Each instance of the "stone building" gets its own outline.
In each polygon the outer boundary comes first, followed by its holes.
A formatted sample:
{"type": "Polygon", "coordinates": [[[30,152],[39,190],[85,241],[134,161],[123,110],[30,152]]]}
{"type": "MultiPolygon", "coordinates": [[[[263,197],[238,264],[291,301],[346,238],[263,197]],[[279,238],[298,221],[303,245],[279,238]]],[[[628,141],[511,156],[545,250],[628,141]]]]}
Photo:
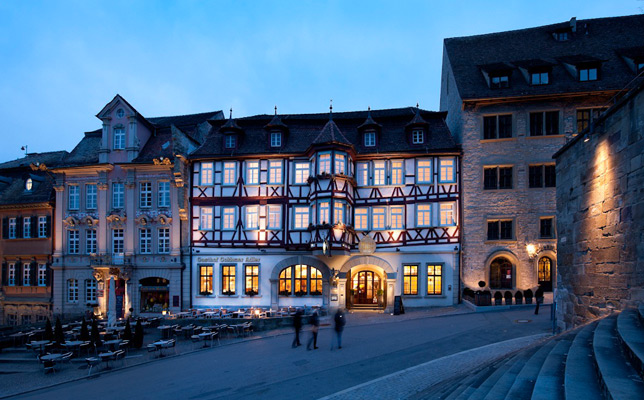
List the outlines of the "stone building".
{"type": "Polygon", "coordinates": [[[460,149],[455,143],[444,121],[445,114],[410,108],[322,114],[265,115],[211,122],[213,129],[207,141],[189,157],[193,163],[192,214],[192,306],[197,308],[261,306],[275,308],[289,306],[320,306],[329,309],[341,307],[382,310],[393,310],[395,296],[402,296],[406,307],[453,305],[458,301],[460,233],[460,149]]]}
{"type": "Polygon", "coordinates": [[[189,280],[184,257],[189,257],[189,227],[184,222],[188,217],[187,202],[188,177],[187,154],[199,146],[209,127],[206,120],[222,118],[221,111],[172,117],[145,118],[118,94],[96,115],[102,122],[102,129],[86,133],[80,142],[64,160],[62,165],[52,169],[56,176],[56,227],[53,260],[54,314],[66,315],[90,312],[105,315],[108,311],[110,285],[114,285],[116,317],[146,313],[160,313],[164,310],[179,312],[189,301],[189,280]],[[185,248],[181,247],[183,231],[185,248]]]}
{"type": "Polygon", "coordinates": [[[0,325],[26,325],[43,321],[51,316],[52,300],[51,270],[53,243],[52,236],[54,223],[52,219],[54,207],[53,177],[46,170],[59,164],[68,152],[65,151],[28,154],[22,158],[0,164],[0,219],[2,223],[2,234],[0,238],[0,259],[2,263],[0,279],[0,325]]]}
{"type": "Polygon", "coordinates": [[[440,108],[448,111],[447,123],[456,139],[463,146],[463,257],[462,278],[465,286],[476,289],[480,280],[493,290],[513,291],[537,288],[539,284],[548,292],[556,286],[558,223],[556,219],[556,175],[553,154],[601,114],[642,69],[644,41],[644,14],[624,17],[578,20],[533,28],[468,37],[446,39],[444,45],[440,108]]]}
{"type": "MultiPolygon", "coordinates": [[[[558,320],[560,328],[568,329],[590,318],[595,318],[612,310],[644,302],[644,78],[640,78],[638,85],[606,112],[585,132],[571,141],[554,155],[557,162],[558,255],[561,280],[558,290],[559,316],[558,320]]],[[[640,68],[644,68],[644,57],[640,62],[640,68]]]]}

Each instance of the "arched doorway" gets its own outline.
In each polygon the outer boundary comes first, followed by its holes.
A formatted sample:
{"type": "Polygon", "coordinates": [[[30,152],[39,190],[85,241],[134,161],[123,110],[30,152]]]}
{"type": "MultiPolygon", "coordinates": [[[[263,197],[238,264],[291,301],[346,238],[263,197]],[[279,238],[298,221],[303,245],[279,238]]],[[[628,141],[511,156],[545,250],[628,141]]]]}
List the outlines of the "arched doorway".
{"type": "Polygon", "coordinates": [[[158,277],[148,277],[140,280],[140,312],[152,312],[159,313],[168,308],[169,302],[169,280],[158,277]]]}
{"type": "Polygon", "coordinates": [[[538,283],[541,287],[544,292],[552,292],[552,272],[553,262],[548,256],[544,256],[538,259],[538,283]]]}
{"type": "Polygon", "coordinates": [[[386,289],[386,276],[376,269],[369,266],[353,267],[347,277],[347,291],[348,307],[355,309],[382,309],[386,307],[387,300],[386,289]]]}
{"type": "Polygon", "coordinates": [[[501,256],[494,258],[490,265],[490,287],[494,289],[512,289],[514,285],[514,272],[512,263],[508,258],[501,256]]]}

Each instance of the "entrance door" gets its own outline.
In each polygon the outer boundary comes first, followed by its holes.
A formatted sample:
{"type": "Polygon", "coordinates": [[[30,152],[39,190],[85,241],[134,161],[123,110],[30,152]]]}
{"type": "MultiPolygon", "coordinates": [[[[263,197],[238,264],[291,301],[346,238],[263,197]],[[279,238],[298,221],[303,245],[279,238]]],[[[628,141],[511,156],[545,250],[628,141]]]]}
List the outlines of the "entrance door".
{"type": "Polygon", "coordinates": [[[538,284],[540,285],[544,292],[552,292],[552,260],[548,257],[543,257],[539,259],[538,266],[538,284]]]}
{"type": "Polygon", "coordinates": [[[380,289],[380,277],[372,271],[359,271],[353,278],[352,286],[353,294],[353,304],[369,304],[373,305],[378,304],[378,298],[377,294],[380,289]]]}
{"type": "Polygon", "coordinates": [[[513,269],[512,264],[507,258],[503,257],[498,257],[493,260],[490,266],[490,287],[498,289],[512,289],[513,285],[513,279],[512,275],[513,269]]]}

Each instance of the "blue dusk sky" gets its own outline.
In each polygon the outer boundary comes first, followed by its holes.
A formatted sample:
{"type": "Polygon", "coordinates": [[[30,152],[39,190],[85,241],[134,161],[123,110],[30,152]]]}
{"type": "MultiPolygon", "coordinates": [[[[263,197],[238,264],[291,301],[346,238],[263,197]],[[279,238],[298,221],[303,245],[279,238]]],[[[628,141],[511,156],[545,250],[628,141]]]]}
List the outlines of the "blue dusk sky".
{"type": "Polygon", "coordinates": [[[327,112],[330,98],[336,111],[402,107],[418,104],[424,109],[438,110],[443,38],[511,30],[567,21],[572,17],[583,19],[643,13],[643,0],[439,1],[187,1],[34,1],[0,0],[0,162],[22,157],[21,146],[28,145],[29,153],[72,149],[84,133],[101,127],[96,115],[118,92],[146,117],[195,113],[233,108],[234,117],[273,112],[275,104],[279,113],[327,112]]]}

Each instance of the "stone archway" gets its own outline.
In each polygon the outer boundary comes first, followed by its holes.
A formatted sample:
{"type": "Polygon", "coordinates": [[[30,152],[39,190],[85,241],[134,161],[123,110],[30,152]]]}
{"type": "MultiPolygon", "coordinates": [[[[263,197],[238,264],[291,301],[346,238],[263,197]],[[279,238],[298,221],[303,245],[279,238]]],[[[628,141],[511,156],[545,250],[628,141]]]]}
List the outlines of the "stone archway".
{"type": "Polygon", "coordinates": [[[519,271],[519,263],[518,259],[514,253],[508,250],[499,250],[490,254],[486,260],[485,267],[487,282],[488,287],[493,290],[510,290],[516,288],[517,284],[517,278],[519,271]],[[510,264],[509,268],[511,277],[509,287],[502,287],[503,285],[498,282],[500,280],[494,274],[492,270],[494,268],[504,268],[505,264],[503,260],[507,260],[510,264]]]}
{"type": "Polygon", "coordinates": [[[397,273],[390,263],[381,258],[373,256],[356,256],[344,263],[339,272],[339,291],[344,294],[345,302],[339,305],[351,308],[372,307],[385,309],[389,307],[393,304],[395,285],[397,273]]]}
{"type": "Polygon", "coordinates": [[[536,276],[537,284],[542,286],[543,292],[552,292],[556,285],[556,270],[557,272],[556,264],[557,260],[556,253],[551,250],[543,250],[538,253],[534,259],[534,269],[536,276]],[[542,259],[547,259],[549,263],[544,263],[542,259]],[[549,276],[545,276],[546,272],[546,268],[549,276]]]}
{"type": "Polygon", "coordinates": [[[322,275],[322,305],[328,308],[329,302],[331,273],[329,267],[322,261],[314,257],[302,255],[286,258],[276,264],[271,271],[270,283],[271,291],[271,308],[275,309],[279,309],[279,276],[281,271],[288,267],[298,265],[307,265],[318,269],[322,275]]]}

